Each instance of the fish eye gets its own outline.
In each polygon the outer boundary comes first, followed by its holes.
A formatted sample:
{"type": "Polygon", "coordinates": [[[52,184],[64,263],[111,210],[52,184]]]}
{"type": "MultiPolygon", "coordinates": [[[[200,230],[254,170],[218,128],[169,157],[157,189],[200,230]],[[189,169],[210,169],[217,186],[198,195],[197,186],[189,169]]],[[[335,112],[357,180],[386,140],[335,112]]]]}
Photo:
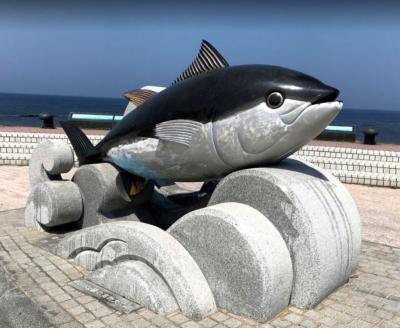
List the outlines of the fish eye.
{"type": "Polygon", "coordinates": [[[284,98],[282,94],[279,92],[272,92],[267,96],[266,101],[267,104],[270,108],[275,109],[279,108],[283,103],[284,102],[284,98]]]}

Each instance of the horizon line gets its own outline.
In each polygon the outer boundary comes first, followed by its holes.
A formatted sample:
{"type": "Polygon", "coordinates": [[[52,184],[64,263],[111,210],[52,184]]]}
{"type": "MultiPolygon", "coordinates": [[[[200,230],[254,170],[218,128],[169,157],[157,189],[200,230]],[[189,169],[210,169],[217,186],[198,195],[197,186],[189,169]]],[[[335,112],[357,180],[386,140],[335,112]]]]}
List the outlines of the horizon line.
{"type": "MultiPolygon", "coordinates": [[[[32,96],[53,97],[61,97],[82,98],[107,99],[122,100],[128,101],[123,95],[122,93],[120,97],[104,96],[102,97],[86,95],[85,96],[81,95],[74,95],[46,94],[25,93],[15,92],[6,92],[0,91],[0,95],[14,95],[19,96],[17,95],[26,96],[32,96]]],[[[389,109],[383,108],[379,109],[373,108],[365,108],[347,107],[344,104],[344,108],[352,110],[358,110],[379,111],[400,111],[400,107],[397,109],[389,109]]],[[[342,102],[345,104],[345,101],[342,102]]]]}

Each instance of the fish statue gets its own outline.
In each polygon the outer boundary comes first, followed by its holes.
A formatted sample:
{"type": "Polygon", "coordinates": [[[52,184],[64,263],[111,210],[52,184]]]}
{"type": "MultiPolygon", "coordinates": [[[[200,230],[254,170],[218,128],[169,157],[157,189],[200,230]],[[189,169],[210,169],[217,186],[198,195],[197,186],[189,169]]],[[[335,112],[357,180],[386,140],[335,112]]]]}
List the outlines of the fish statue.
{"type": "Polygon", "coordinates": [[[166,89],[139,89],[128,92],[124,95],[137,106],[119,121],[95,147],[81,130],[70,122],[60,122],[77,154],[80,165],[102,162],[110,162],[122,169],[147,180],[190,181],[205,181],[219,178],[239,169],[268,165],[279,162],[293,153],[321,133],[340,111],[343,105],[341,101],[336,101],[339,91],[308,75],[283,67],[264,65],[248,65],[230,66],[218,51],[208,42],[203,40],[198,55],[188,68],[166,89]]]}

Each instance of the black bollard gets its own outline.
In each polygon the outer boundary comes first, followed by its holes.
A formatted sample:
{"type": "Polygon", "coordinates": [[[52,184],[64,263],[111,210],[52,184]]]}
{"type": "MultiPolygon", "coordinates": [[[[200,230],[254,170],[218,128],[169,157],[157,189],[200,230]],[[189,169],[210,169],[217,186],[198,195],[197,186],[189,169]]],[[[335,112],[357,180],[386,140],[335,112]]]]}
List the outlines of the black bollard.
{"type": "Polygon", "coordinates": [[[364,132],[364,144],[375,145],[376,143],[375,138],[377,134],[378,136],[378,130],[377,132],[374,128],[368,127],[370,128],[366,128],[363,132],[364,132]]]}
{"type": "Polygon", "coordinates": [[[38,117],[39,117],[40,120],[42,120],[42,126],[40,127],[47,129],[54,129],[54,117],[52,113],[46,112],[42,112],[44,113],[40,113],[38,117]]]}

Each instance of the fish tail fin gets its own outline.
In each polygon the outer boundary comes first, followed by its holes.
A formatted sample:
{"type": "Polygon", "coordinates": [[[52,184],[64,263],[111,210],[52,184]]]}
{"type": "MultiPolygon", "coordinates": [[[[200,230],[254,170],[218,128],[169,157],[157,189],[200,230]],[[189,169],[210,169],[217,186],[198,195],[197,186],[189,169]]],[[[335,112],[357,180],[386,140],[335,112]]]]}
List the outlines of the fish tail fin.
{"type": "Polygon", "coordinates": [[[80,165],[87,164],[95,163],[101,161],[101,154],[99,150],[94,146],[88,138],[82,131],[80,128],[69,122],[61,121],[60,124],[64,130],[69,139],[74,150],[77,156],[80,165]]]}

